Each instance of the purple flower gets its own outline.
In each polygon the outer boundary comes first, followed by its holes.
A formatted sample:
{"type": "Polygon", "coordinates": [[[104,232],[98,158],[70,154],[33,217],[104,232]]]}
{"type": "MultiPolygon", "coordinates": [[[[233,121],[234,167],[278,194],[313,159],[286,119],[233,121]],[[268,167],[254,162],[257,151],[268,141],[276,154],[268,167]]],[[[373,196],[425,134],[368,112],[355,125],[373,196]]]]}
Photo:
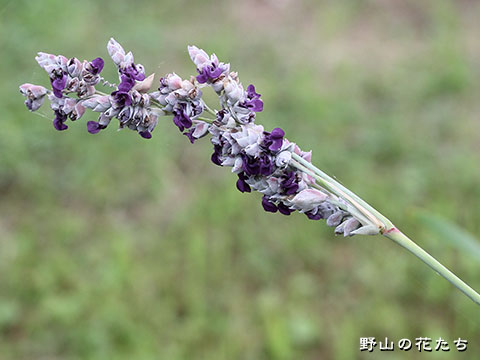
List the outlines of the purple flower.
{"type": "Polygon", "coordinates": [[[283,142],[283,138],[285,134],[283,130],[280,128],[274,128],[271,133],[265,132],[264,133],[265,136],[263,141],[263,145],[272,151],[277,151],[281,149],[283,142]]]}
{"type": "Polygon", "coordinates": [[[296,183],[296,175],[294,171],[291,171],[286,174],[286,176],[282,182],[281,181],[281,186],[287,195],[291,195],[296,193],[299,187],[298,183],[296,183]]]}
{"type": "Polygon", "coordinates": [[[262,199],[262,205],[265,211],[274,213],[278,211],[278,207],[273,203],[269,201],[269,197],[265,195],[264,195],[262,199]]]}
{"type": "Polygon", "coordinates": [[[260,167],[260,174],[264,176],[268,176],[272,174],[274,170],[274,168],[272,160],[270,156],[266,154],[262,154],[259,159],[260,167]]]}
{"type": "Polygon", "coordinates": [[[216,65],[215,63],[210,64],[212,65],[204,66],[200,71],[197,67],[197,71],[199,74],[196,78],[198,82],[202,84],[207,82],[216,80],[222,74],[224,70],[216,65]]]}
{"type": "Polygon", "coordinates": [[[89,68],[88,70],[94,75],[99,75],[102,70],[104,66],[104,61],[102,58],[98,57],[90,62],[89,64],[89,68]]]}
{"type": "Polygon", "coordinates": [[[247,88],[247,97],[250,99],[259,99],[261,95],[261,94],[256,93],[255,88],[253,84],[250,84],[247,88]]]}
{"type": "Polygon", "coordinates": [[[111,93],[111,102],[113,107],[116,108],[123,108],[126,106],[130,106],[132,102],[130,95],[127,92],[123,91],[115,91],[111,93]]]}
{"type": "Polygon", "coordinates": [[[317,212],[316,214],[313,214],[313,212],[309,211],[304,214],[311,220],[318,220],[323,219],[323,216],[321,212],[317,212]]]}
{"type": "Polygon", "coordinates": [[[145,74],[141,65],[140,66],[133,64],[121,70],[121,75],[126,75],[138,81],[143,81],[145,78],[145,74]]]}
{"type": "Polygon", "coordinates": [[[54,95],[58,98],[62,98],[62,90],[65,88],[67,80],[67,76],[62,72],[60,76],[56,76],[53,78],[51,78],[51,82],[53,90],[54,95]]]}
{"type": "Polygon", "coordinates": [[[222,146],[220,145],[214,145],[214,152],[211,157],[211,161],[215,164],[219,166],[223,165],[222,164],[220,157],[222,154],[222,146]]]}
{"type": "Polygon", "coordinates": [[[243,161],[242,166],[243,171],[248,175],[256,175],[260,174],[260,162],[255,158],[254,157],[243,154],[241,156],[243,161]]]}
{"type": "Polygon", "coordinates": [[[56,130],[61,131],[68,129],[68,126],[64,124],[67,119],[67,115],[61,111],[55,110],[54,113],[55,113],[55,117],[53,121],[53,126],[54,126],[56,130]]]}
{"type": "Polygon", "coordinates": [[[106,126],[102,125],[95,121],[88,121],[87,124],[87,129],[90,134],[96,134],[101,130],[106,128],[106,126]]]}
{"type": "Polygon", "coordinates": [[[120,69],[120,79],[121,81],[118,87],[118,91],[126,92],[130,91],[135,85],[135,80],[141,81],[145,80],[145,75],[142,68],[139,69],[133,64],[123,69],[120,69]]]}
{"type": "Polygon", "coordinates": [[[260,94],[256,93],[255,88],[252,84],[250,84],[247,89],[247,100],[243,101],[240,105],[241,106],[250,110],[250,111],[257,112],[261,112],[263,109],[263,102],[260,98],[260,94]]]}
{"type": "Polygon", "coordinates": [[[124,92],[128,92],[129,91],[134,87],[135,83],[135,79],[132,77],[128,75],[121,75],[121,81],[118,87],[118,91],[124,92]]]}
{"type": "Polygon", "coordinates": [[[179,129],[182,133],[186,128],[190,128],[193,124],[192,120],[190,118],[184,110],[175,110],[174,112],[174,116],[173,121],[174,123],[179,129]]]}
{"type": "Polygon", "coordinates": [[[281,201],[277,206],[279,212],[285,215],[289,215],[295,210],[293,210],[289,208],[284,204],[281,201]]]}
{"type": "Polygon", "coordinates": [[[247,177],[246,177],[244,173],[243,172],[238,174],[238,179],[236,185],[238,190],[242,192],[251,192],[251,188],[250,187],[246,182],[247,177]]]}
{"type": "Polygon", "coordinates": [[[148,131],[140,131],[139,133],[142,138],[148,139],[152,138],[152,136],[150,132],[148,131]]]}

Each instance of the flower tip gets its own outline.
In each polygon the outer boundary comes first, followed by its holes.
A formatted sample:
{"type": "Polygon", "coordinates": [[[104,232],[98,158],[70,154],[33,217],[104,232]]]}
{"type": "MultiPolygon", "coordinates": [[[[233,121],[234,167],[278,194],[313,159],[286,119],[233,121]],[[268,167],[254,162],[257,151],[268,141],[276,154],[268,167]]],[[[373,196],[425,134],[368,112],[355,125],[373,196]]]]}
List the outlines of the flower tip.
{"type": "Polygon", "coordinates": [[[137,81],[133,88],[133,89],[138,91],[142,93],[147,93],[150,89],[153,83],[155,74],[153,73],[142,81],[138,82],[137,81]]]}
{"type": "Polygon", "coordinates": [[[152,134],[148,131],[142,131],[138,133],[140,134],[139,135],[143,138],[147,139],[151,139],[152,138],[152,134]]]}
{"type": "Polygon", "coordinates": [[[94,121],[88,121],[87,124],[87,129],[90,134],[96,134],[101,130],[101,126],[98,122],[94,121]]]}

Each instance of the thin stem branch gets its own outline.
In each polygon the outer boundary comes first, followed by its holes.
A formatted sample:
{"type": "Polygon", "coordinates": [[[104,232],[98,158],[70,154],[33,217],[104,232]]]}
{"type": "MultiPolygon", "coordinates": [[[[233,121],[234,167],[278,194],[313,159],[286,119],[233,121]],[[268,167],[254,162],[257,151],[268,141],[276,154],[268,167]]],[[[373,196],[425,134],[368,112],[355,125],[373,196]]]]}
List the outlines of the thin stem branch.
{"type": "Polygon", "coordinates": [[[431,255],[396,228],[392,228],[384,233],[383,235],[409,251],[420,259],[426,264],[443,277],[477,304],[480,305],[480,295],[473,289],[444,266],[431,255]]]}
{"type": "Polygon", "coordinates": [[[212,115],[216,116],[216,110],[211,109],[204,101],[203,103],[205,107],[206,108],[204,109],[212,115]]]}
{"type": "Polygon", "coordinates": [[[212,124],[215,120],[209,118],[203,117],[198,116],[196,119],[197,120],[205,121],[206,122],[210,124],[212,124]]]}

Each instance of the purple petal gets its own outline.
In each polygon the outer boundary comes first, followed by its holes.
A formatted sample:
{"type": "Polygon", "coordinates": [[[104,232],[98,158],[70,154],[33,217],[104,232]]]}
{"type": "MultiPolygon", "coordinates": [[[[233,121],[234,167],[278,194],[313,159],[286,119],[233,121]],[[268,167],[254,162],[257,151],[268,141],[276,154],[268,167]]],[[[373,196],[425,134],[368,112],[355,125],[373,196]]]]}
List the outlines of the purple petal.
{"type": "Polygon", "coordinates": [[[99,74],[102,70],[104,66],[104,60],[101,58],[99,57],[91,61],[92,71],[93,74],[95,75],[99,74]]]}
{"type": "Polygon", "coordinates": [[[61,78],[57,77],[53,79],[51,79],[51,83],[54,95],[59,98],[62,98],[62,91],[65,87],[66,85],[67,77],[64,73],[61,78]]]}
{"type": "Polygon", "coordinates": [[[248,108],[255,112],[261,112],[263,109],[263,101],[259,99],[254,99],[247,101],[247,103],[246,104],[248,108]]]}
{"type": "Polygon", "coordinates": [[[272,138],[276,139],[280,138],[281,140],[285,134],[285,132],[280,128],[274,128],[271,133],[272,138]]]}
{"type": "Polygon", "coordinates": [[[277,212],[278,208],[274,203],[270,202],[268,197],[267,196],[263,196],[262,201],[262,205],[265,211],[274,213],[277,212]]]}
{"type": "Polygon", "coordinates": [[[152,138],[152,136],[150,132],[148,131],[143,131],[139,132],[139,133],[142,138],[148,139],[152,138]]]}
{"type": "Polygon", "coordinates": [[[97,134],[102,128],[100,124],[98,122],[94,121],[88,121],[87,124],[87,129],[90,134],[97,134]]]}
{"type": "Polygon", "coordinates": [[[283,140],[281,139],[275,139],[269,147],[269,150],[273,151],[277,151],[282,148],[283,140]]]}
{"type": "Polygon", "coordinates": [[[239,179],[237,181],[236,185],[238,190],[242,192],[251,192],[251,190],[250,186],[246,183],[245,179],[246,179],[245,175],[243,173],[239,173],[241,174],[238,174],[239,179]]]}
{"type": "Polygon", "coordinates": [[[260,98],[261,95],[257,93],[256,94],[255,88],[253,84],[250,84],[247,88],[247,94],[248,98],[253,99],[260,98]]]}
{"type": "Polygon", "coordinates": [[[319,220],[323,218],[322,214],[320,212],[316,214],[314,214],[310,212],[306,212],[305,215],[311,220],[319,220]]]}
{"type": "Polygon", "coordinates": [[[290,215],[294,210],[289,209],[287,206],[280,202],[277,206],[278,206],[278,211],[281,213],[285,215],[290,215]]]}
{"type": "Polygon", "coordinates": [[[221,162],[219,157],[221,153],[222,149],[223,148],[219,145],[215,145],[214,148],[214,152],[211,157],[211,161],[215,164],[219,166],[221,166],[221,162]]]}
{"type": "Polygon", "coordinates": [[[53,121],[53,124],[56,130],[61,131],[68,129],[68,126],[64,124],[64,122],[57,118],[56,117],[53,121]]]}
{"type": "Polygon", "coordinates": [[[128,75],[121,75],[121,82],[118,87],[118,91],[127,93],[129,91],[133,88],[135,84],[135,80],[132,76],[128,75]]]}
{"type": "Polygon", "coordinates": [[[197,71],[199,74],[196,78],[198,82],[202,84],[207,82],[208,80],[208,78],[204,71],[201,71],[197,69],[197,71]]]}

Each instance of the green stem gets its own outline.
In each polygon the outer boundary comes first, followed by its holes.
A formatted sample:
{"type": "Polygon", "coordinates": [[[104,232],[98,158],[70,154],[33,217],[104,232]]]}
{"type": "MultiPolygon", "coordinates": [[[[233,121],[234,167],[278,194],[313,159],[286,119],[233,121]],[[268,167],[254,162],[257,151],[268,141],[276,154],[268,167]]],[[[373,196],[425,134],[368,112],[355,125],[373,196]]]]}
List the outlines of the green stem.
{"type": "Polygon", "coordinates": [[[356,208],[360,207],[359,211],[363,212],[367,217],[371,218],[372,215],[379,220],[385,227],[381,231],[388,229],[393,228],[393,223],[387,218],[362,199],[357,195],[345,187],[337,181],[329,176],[309,162],[297,154],[292,153],[292,158],[304,166],[312,171],[325,181],[330,185],[330,190],[345,200],[350,202],[356,208]],[[347,195],[347,198],[344,197],[347,195]]]}
{"type": "Polygon", "coordinates": [[[474,290],[449,270],[423,249],[396,228],[392,228],[384,233],[383,235],[409,251],[416,256],[435,271],[443,277],[477,304],[480,305],[480,295],[474,290]]]}
{"type": "Polygon", "coordinates": [[[216,111],[212,110],[204,101],[203,103],[205,107],[205,110],[211,114],[215,116],[216,116],[216,111]]]}
{"type": "Polygon", "coordinates": [[[200,117],[200,116],[195,119],[200,120],[201,120],[206,122],[212,124],[215,120],[208,118],[204,117],[200,117]]]}
{"type": "Polygon", "coordinates": [[[380,222],[384,228],[379,230],[384,236],[395,242],[412,253],[443,277],[477,304],[480,305],[480,295],[428,253],[396,228],[391,221],[358,196],[303,158],[297,154],[292,153],[292,158],[291,165],[313,177],[322,186],[323,186],[335,195],[349,203],[353,207],[354,211],[350,211],[352,215],[363,221],[369,220],[377,226],[380,222]]]}

